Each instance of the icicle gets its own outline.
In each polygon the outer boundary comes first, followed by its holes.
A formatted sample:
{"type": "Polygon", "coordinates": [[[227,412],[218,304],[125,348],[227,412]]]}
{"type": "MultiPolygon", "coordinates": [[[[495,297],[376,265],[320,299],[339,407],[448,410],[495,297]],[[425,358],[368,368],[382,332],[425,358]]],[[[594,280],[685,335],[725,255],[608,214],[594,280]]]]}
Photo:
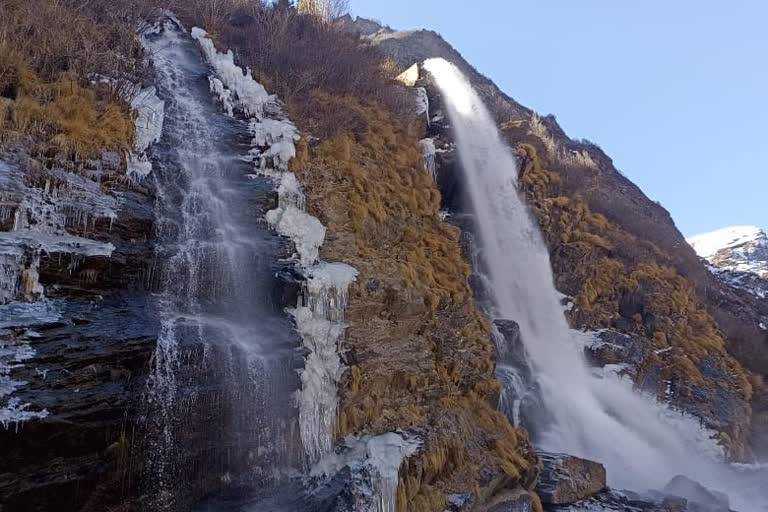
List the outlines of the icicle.
{"type": "Polygon", "coordinates": [[[433,179],[437,180],[436,173],[436,149],[433,138],[425,138],[420,141],[420,145],[422,146],[423,155],[425,168],[433,179]]]}

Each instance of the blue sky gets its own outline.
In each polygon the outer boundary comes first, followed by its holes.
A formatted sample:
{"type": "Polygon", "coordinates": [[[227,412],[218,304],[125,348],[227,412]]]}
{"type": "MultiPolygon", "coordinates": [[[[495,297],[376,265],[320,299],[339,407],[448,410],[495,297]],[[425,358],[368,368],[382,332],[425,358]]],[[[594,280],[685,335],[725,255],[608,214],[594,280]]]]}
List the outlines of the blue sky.
{"type": "Polygon", "coordinates": [[[651,199],[660,201],[671,213],[679,229],[688,236],[730,225],[752,224],[768,228],[768,0],[735,0],[731,2],[704,0],[497,0],[468,2],[461,0],[351,0],[351,13],[378,20],[396,29],[427,28],[439,32],[473,65],[516,100],[542,114],[553,113],[570,137],[590,139],[600,145],[623,173],[639,185],[651,199]]]}

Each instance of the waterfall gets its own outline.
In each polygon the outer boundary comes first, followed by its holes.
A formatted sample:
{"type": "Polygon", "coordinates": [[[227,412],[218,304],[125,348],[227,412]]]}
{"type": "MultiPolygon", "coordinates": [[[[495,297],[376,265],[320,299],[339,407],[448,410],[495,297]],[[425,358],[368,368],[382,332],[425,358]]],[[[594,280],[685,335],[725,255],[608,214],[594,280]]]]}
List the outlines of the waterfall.
{"type": "Polygon", "coordinates": [[[469,207],[474,218],[482,268],[491,286],[494,317],[518,321],[522,339],[547,411],[547,423],[532,426],[540,448],[568,453],[600,461],[606,465],[610,484],[615,487],[641,490],[662,488],[673,475],[684,474],[712,488],[728,492],[733,476],[718,460],[716,447],[693,419],[677,413],[632,389],[631,383],[613,374],[598,376],[588,370],[576,332],[569,328],[553,280],[548,251],[536,224],[518,194],[516,162],[509,148],[503,141],[490,114],[464,75],[452,64],[442,59],[429,59],[424,68],[432,74],[444,98],[458,149],[469,207]]]}
{"type": "Polygon", "coordinates": [[[264,217],[275,185],[271,178],[255,175],[251,142],[255,123],[270,124],[272,120],[262,118],[262,104],[273,100],[259,84],[233,67],[232,58],[216,60],[215,50],[203,31],[186,32],[177,21],[170,19],[144,36],[144,45],[153,62],[153,93],[165,103],[161,136],[156,131],[159,115],[147,118],[147,139],[155,142],[150,152],[151,176],[156,193],[154,299],[162,322],[147,389],[148,486],[158,508],[182,507],[213,481],[222,487],[267,487],[298,468],[302,459],[297,410],[292,397],[300,382],[295,370],[301,363],[300,341],[289,316],[277,302],[278,276],[290,264],[280,261],[290,244],[270,230],[264,217]],[[243,114],[246,120],[233,118],[234,113],[243,114]],[[200,48],[209,62],[201,60],[200,48]],[[224,107],[216,103],[216,92],[224,107]]]}

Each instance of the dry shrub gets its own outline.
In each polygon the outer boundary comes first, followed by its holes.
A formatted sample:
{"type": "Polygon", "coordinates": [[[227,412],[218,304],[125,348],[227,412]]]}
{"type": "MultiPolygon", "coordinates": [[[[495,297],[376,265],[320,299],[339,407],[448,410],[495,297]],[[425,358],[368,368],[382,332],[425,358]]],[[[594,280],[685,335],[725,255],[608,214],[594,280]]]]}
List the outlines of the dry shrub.
{"type": "Polygon", "coordinates": [[[152,0],[120,0],[112,1],[72,0],[4,0],[0,6],[0,134],[5,140],[31,136],[38,152],[61,151],[86,156],[98,154],[103,149],[122,150],[129,149],[133,135],[133,125],[129,110],[125,104],[128,92],[143,79],[144,65],[136,31],[140,20],[158,9],[158,3],[152,0]]]}
{"type": "MultiPolygon", "coordinates": [[[[363,44],[358,35],[344,30],[336,25],[323,22],[313,15],[305,15],[293,8],[234,0],[222,0],[221,4],[228,5],[218,17],[222,20],[210,29],[218,43],[223,47],[233,48],[240,63],[253,69],[254,78],[295,108],[297,120],[313,113],[312,108],[324,106],[314,101],[314,93],[320,90],[339,96],[353,96],[359,99],[393,105],[400,100],[392,81],[397,72],[376,48],[363,44]]],[[[337,128],[336,121],[344,114],[325,111],[322,115],[314,115],[316,126],[312,126],[312,133],[322,137],[331,132],[355,131],[355,119],[342,119],[342,124],[337,128]]],[[[209,0],[195,0],[178,7],[180,17],[189,24],[212,27],[200,5],[208,5],[209,0]]]]}

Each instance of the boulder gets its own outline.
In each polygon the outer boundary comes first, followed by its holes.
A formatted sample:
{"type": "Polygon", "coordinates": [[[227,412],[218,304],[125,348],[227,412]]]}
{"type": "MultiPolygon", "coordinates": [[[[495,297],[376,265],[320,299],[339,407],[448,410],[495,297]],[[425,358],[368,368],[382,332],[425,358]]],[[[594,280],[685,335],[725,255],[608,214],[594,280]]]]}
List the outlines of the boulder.
{"type": "Polygon", "coordinates": [[[688,501],[684,498],[676,496],[668,496],[664,498],[661,504],[662,510],[666,512],[686,512],[689,510],[688,505],[688,501]]]}
{"type": "Polygon", "coordinates": [[[543,465],[536,491],[543,503],[556,505],[574,503],[591,497],[606,488],[606,470],[602,464],[570,455],[538,451],[539,457],[543,465]]]}
{"type": "Polygon", "coordinates": [[[663,492],[671,496],[675,496],[685,498],[689,503],[688,509],[700,512],[729,512],[729,497],[719,492],[710,490],[697,482],[681,475],[677,475],[666,485],[663,492]]]}
{"type": "Polygon", "coordinates": [[[533,512],[533,500],[530,494],[523,489],[516,489],[516,490],[505,492],[498,496],[485,510],[487,512],[533,512]]]}

